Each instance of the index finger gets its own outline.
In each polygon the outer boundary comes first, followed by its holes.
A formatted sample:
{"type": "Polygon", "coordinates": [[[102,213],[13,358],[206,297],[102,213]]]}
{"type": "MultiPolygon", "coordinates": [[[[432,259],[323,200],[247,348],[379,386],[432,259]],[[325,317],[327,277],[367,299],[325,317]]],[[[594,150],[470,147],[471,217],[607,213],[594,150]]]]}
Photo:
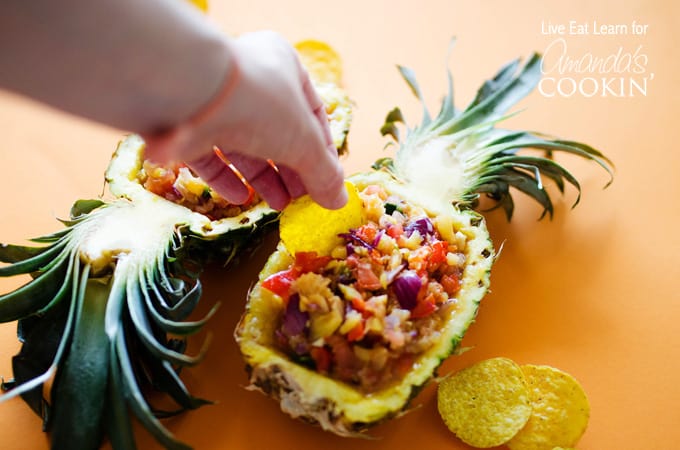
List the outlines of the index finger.
{"type": "Polygon", "coordinates": [[[318,203],[322,206],[329,209],[338,209],[345,205],[348,199],[346,190],[344,188],[344,174],[341,166],[338,160],[337,154],[332,154],[327,151],[313,152],[313,149],[307,148],[306,151],[301,151],[298,159],[292,166],[299,176],[309,195],[318,203]],[[309,156],[314,154],[319,155],[315,158],[309,156]]]}
{"type": "Polygon", "coordinates": [[[330,127],[329,120],[326,112],[325,105],[319,95],[316,91],[312,82],[306,70],[301,67],[302,73],[302,86],[305,97],[313,113],[321,128],[322,133],[327,146],[331,150],[332,154],[336,152],[333,142],[330,127]]]}

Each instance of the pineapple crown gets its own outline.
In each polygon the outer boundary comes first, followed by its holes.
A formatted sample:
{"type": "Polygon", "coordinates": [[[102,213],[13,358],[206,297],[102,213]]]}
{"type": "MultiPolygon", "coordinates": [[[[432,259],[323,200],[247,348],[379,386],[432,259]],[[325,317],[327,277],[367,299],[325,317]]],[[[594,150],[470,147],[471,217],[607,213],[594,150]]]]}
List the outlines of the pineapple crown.
{"type": "Polygon", "coordinates": [[[454,103],[452,74],[448,70],[448,92],[436,117],[430,116],[413,70],[398,65],[400,73],[423,106],[423,118],[420,125],[408,129],[405,138],[401,139],[398,124],[406,125],[399,107],[390,111],[381,130],[383,136],[390,135],[399,146],[394,158],[382,158],[373,164],[374,169],[387,171],[427,197],[434,197],[434,201],[452,203],[459,207],[475,208],[478,204],[483,193],[496,203],[491,209],[502,208],[509,221],[513,215],[514,203],[510,188],[514,188],[530,196],[543,207],[541,219],[547,214],[552,218],[554,209],[550,196],[544,187],[543,178],[551,179],[563,194],[566,182],[575,187],[578,193],[574,206],[580,201],[581,188],[577,178],[552,158],[555,152],[569,153],[595,162],[609,174],[608,186],[613,180],[613,163],[599,151],[583,143],[559,139],[540,133],[497,128],[497,124],[512,115],[507,112],[535,88],[540,80],[540,54],[534,53],[522,67],[518,58],[503,66],[492,79],[485,81],[470,104],[462,111],[455,108],[454,103]],[[518,153],[524,149],[537,149],[545,152],[542,156],[518,153]]]}
{"type": "Polygon", "coordinates": [[[18,320],[18,336],[23,344],[19,357],[13,359],[14,380],[1,383],[0,388],[8,392],[0,396],[0,403],[19,395],[43,419],[44,429],[52,431],[52,448],[93,448],[99,446],[105,427],[101,424],[107,420],[109,437],[114,448],[135,448],[129,412],[167,449],[186,450],[191,448],[175,439],[159,420],[211,402],[191,395],[178,375],[179,368],[198,364],[205,353],[205,346],[197,356],[184,355],[186,336],[198,332],[215,311],[217,305],[204,317],[195,321],[186,320],[197,304],[202,293],[201,283],[178,257],[181,236],[177,235],[174,226],[162,227],[152,220],[148,228],[157,236],[157,240],[116,255],[103,244],[134,235],[121,222],[135,214],[151,209],[156,214],[143,216],[149,218],[159,217],[158,208],[140,207],[123,200],[106,204],[99,200],[78,200],[71,209],[71,220],[62,220],[66,228],[55,233],[32,239],[41,246],[28,246],[0,244],[0,262],[10,264],[0,267],[0,277],[29,274],[35,278],[14,291],[0,295],[0,323],[18,320]],[[163,411],[153,406],[149,395],[143,389],[152,386],[172,399],[178,408],[163,411]],[[43,393],[43,386],[53,379],[47,398],[43,393]],[[100,254],[96,261],[91,254],[100,254]]]}

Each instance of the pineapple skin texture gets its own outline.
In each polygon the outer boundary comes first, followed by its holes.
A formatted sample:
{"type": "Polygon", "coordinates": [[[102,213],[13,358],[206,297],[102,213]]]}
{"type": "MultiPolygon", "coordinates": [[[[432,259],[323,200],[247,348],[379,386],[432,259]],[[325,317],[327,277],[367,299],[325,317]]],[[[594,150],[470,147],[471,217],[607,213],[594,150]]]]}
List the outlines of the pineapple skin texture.
{"type": "Polygon", "coordinates": [[[163,203],[165,208],[173,208],[179,211],[178,215],[186,217],[182,230],[185,240],[181,249],[184,257],[194,261],[200,265],[210,262],[215,262],[225,265],[236,262],[240,258],[247,258],[251,251],[259,246],[264,236],[275,228],[279,213],[262,201],[237,216],[211,221],[207,216],[171,202],[144,189],[137,177],[143,166],[145,143],[139,135],[130,135],[121,141],[113,155],[105,176],[111,193],[118,198],[125,198],[131,201],[147,201],[153,203],[163,203]]]}
{"type": "MultiPolygon", "coordinates": [[[[468,327],[474,320],[481,300],[488,290],[490,279],[490,270],[494,260],[494,251],[483,217],[473,211],[456,209],[450,204],[441,204],[435,210],[429,209],[427,214],[435,217],[446,214],[453,218],[453,224],[467,237],[466,264],[462,279],[462,288],[458,295],[458,307],[454,309],[442,334],[441,340],[422,355],[416,362],[412,370],[397,384],[367,395],[347,384],[337,381],[290,361],[287,356],[274,347],[274,333],[278,317],[283,308],[283,301],[260,285],[269,275],[288,268],[293,260],[281,242],[259,275],[259,280],[250,293],[245,313],[237,326],[235,337],[246,363],[251,389],[260,391],[278,401],[282,410],[290,416],[319,425],[325,430],[347,437],[365,436],[361,433],[379,423],[399,415],[408,408],[410,402],[435,375],[440,364],[455,351],[468,327]]],[[[400,184],[384,172],[353,175],[350,179],[360,189],[369,184],[378,184],[408,201],[421,204],[412,197],[407,185],[400,184]]]]}

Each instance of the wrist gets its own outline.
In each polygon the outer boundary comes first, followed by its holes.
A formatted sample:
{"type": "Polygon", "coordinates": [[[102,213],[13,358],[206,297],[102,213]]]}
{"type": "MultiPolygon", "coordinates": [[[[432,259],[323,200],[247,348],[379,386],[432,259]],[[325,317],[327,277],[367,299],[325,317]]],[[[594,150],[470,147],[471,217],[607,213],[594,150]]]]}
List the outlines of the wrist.
{"type": "MultiPolygon", "coordinates": [[[[194,136],[197,129],[207,122],[224,107],[224,104],[228,102],[241,77],[241,68],[231,42],[224,38],[223,43],[222,59],[225,69],[220,83],[209,99],[203,102],[200,107],[184,120],[170,127],[163,128],[149,133],[141,133],[146,143],[147,157],[160,162],[185,159],[194,155],[178,154],[178,150],[189,148],[185,144],[194,140],[194,136]]],[[[195,150],[209,151],[209,148],[195,150]]]]}
{"type": "Polygon", "coordinates": [[[203,104],[186,122],[187,125],[198,126],[211,118],[228,100],[238,83],[241,77],[241,69],[239,61],[233,48],[233,43],[225,38],[224,45],[225,62],[227,61],[225,73],[218,88],[208,101],[203,104]]]}

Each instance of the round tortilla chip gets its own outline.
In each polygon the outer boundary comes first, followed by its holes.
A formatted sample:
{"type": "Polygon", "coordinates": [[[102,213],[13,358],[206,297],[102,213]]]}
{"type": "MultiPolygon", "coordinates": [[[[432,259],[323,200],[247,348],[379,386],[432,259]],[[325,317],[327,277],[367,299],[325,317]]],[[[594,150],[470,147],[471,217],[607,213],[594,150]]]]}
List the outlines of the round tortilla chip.
{"type": "Polygon", "coordinates": [[[511,450],[551,450],[557,447],[569,448],[574,447],[585,431],[589,419],[590,407],[586,394],[577,380],[570,375],[553,367],[533,365],[525,365],[521,367],[525,375],[529,388],[533,412],[525,427],[516,434],[507,444],[511,450]]]}
{"type": "Polygon", "coordinates": [[[494,447],[505,443],[524,427],[532,412],[527,384],[523,372],[517,364],[506,358],[493,358],[478,363],[462,370],[442,380],[438,388],[438,409],[447,427],[463,441],[472,446],[480,448],[494,447]]]}
{"type": "Polygon", "coordinates": [[[309,73],[311,78],[316,82],[340,84],[342,76],[342,62],[339,55],[331,46],[324,42],[310,39],[298,42],[295,47],[302,63],[309,73]]]}
{"type": "Polygon", "coordinates": [[[345,181],[345,187],[349,198],[345,206],[336,210],[329,210],[319,205],[306,195],[292,201],[283,211],[281,215],[279,228],[280,238],[286,248],[291,255],[301,252],[315,251],[319,256],[329,255],[336,246],[342,244],[343,240],[337,234],[346,233],[351,229],[361,226],[365,220],[362,200],[359,196],[356,187],[350,181],[345,181]]]}

